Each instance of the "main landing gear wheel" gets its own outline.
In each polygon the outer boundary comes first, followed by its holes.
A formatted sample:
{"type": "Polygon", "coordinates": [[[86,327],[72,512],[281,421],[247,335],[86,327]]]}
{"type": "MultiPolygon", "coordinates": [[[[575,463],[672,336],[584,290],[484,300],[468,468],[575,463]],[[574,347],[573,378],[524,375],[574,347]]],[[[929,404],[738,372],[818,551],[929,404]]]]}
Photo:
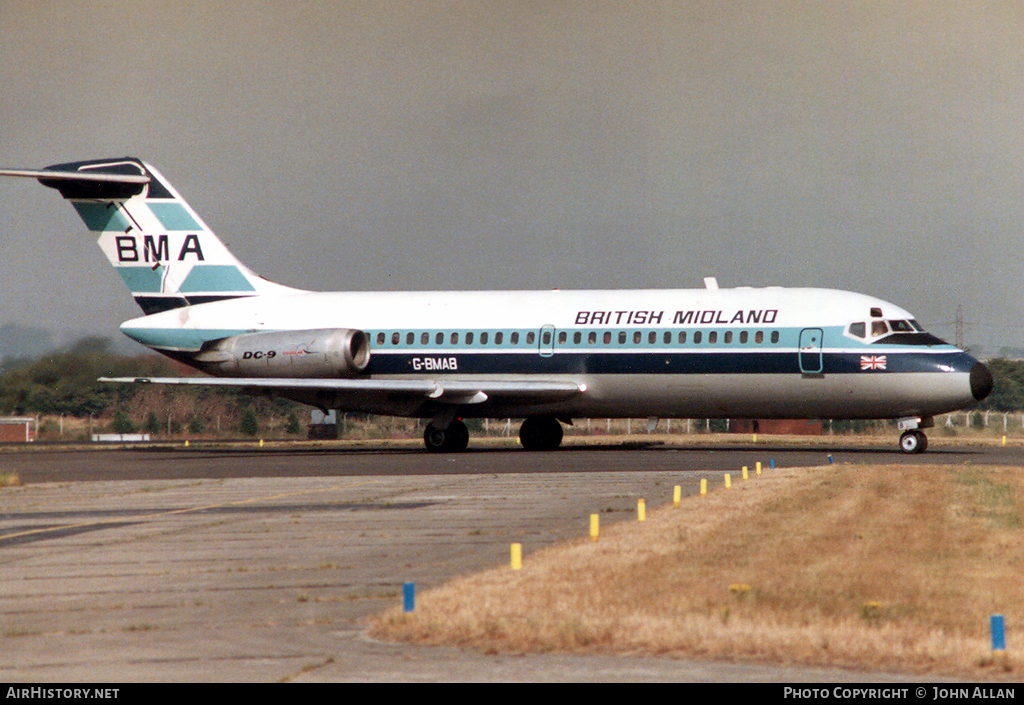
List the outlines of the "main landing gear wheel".
{"type": "Polygon", "coordinates": [[[445,430],[429,424],[424,433],[424,440],[427,450],[431,452],[460,452],[465,450],[468,445],[469,433],[465,424],[459,420],[453,420],[445,430]]]}
{"type": "Polygon", "coordinates": [[[922,432],[918,430],[912,430],[904,432],[901,436],[899,443],[901,451],[908,454],[915,454],[922,453],[927,449],[928,443],[927,436],[922,432]]]}
{"type": "Polygon", "coordinates": [[[554,450],[558,448],[563,438],[563,430],[558,420],[552,417],[530,417],[525,420],[521,426],[519,434],[520,441],[524,449],[532,451],[554,450]]]}

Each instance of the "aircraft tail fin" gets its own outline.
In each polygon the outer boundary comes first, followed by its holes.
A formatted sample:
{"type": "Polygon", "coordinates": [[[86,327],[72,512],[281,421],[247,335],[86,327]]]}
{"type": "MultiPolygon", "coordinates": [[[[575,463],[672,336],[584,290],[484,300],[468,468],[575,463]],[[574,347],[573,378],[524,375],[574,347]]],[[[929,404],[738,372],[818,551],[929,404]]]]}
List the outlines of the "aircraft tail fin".
{"type": "Polygon", "coordinates": [[[239,262],[165,178],[150,165],[136,158],[126,157],[52,165],[41,170],[0,170],[0,175],[36,178],[42,184],[55,189],[71,203],[90,231],[96,234],[98,244],[121,277],[145,314],[230,298],[297,291],[261,278],[239,262]]]}

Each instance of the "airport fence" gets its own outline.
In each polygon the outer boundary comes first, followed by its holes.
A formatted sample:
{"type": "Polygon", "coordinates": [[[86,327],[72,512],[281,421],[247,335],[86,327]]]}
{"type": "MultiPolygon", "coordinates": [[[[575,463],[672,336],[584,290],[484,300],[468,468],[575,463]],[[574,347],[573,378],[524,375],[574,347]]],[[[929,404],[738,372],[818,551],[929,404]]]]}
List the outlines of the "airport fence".
{"type": "MultiPolygon", "coordinates": [[[[116,418],[53,416],[37,415],[32,428],[33,440],[55,442],[77,442],[90,440],[95,434],[145,432],[155,441],[194,439],[220,439],[246,437],[273,439],[307,439],[309,425],[294,413],[254,415],[245,419],[238,415],[215,415],[208,418],[167,416],[140,420],[123,427],[124,420],[116,418]],[[244,423],[251,425],[244,433],[244,423]]],[[[741,424],[729,419],[679,418],[573,419],[573,425],[563,427],[566,436],[702,435],[717,433],[750,433],[750,421],[741,424]]],[[[1006,436],[1010,438],[1024,438],[1024,411],[1009,412],[970,410],[937,416],[932,434],[1006,436]]],[[[423,420],[356,414],[338,414],[336,426],[338,439],[402,439],[421,438],[427,422],[423,420]]],[[[818,431],[801,431],[802,435],[885,435],[896,431],[896,422],[885,420],[823,420],[818,431]]],[[[491,438],[517,438],[522,419],[486,418],[465,420],[472,436],[491,438]]],[[[772,435],[772,430],[761,430],[764,436],[772,435]]]]}

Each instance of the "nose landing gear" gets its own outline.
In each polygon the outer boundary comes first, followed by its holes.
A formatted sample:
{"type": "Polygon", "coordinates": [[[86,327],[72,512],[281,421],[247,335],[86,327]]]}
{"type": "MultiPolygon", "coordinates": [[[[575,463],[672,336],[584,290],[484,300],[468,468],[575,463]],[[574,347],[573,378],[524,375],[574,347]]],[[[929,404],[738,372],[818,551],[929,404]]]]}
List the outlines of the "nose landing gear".
{"type": "Polygon", "coordinates": [[[922,453],[927,449],[928,443],[927,437],[920,429],[934,427],[934,418],[929,416],[921,417],[906,417],[897,420],[898,428],[903,432],[900,438],[899,443],[901,452],[908,454],[917,454],[922,453]]]}
{"type": "Polygon", "coordinates": [[[901,436],[899,441],[900,449],[903,453],[912,454],[922,453],[927,449],[928,443],[927,437],[922,431],[914,429],[904,432],[901,436]]]}

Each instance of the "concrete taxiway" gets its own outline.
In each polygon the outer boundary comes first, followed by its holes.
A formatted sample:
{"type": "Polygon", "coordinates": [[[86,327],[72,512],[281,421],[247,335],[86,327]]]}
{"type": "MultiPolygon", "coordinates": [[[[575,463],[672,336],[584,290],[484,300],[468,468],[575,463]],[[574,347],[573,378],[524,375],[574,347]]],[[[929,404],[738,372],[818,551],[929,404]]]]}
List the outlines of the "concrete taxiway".
{"type": "MultiPolygon", "coordinates": [[[[724,473],[772,456],[780,466],[821,464],[827,456],[821,449],[738,448],[719,450],[669,450],[568,449],[550,454],[497,450],[438,457],[414,450],[314,451],[197,451],[7,452],[0,454],[0,471],[16,471],[26,484],[0,490],[0,654],[0,682],[50,682],[399,680],[666,681],[826,681],[901,680],[898,675],[633,657],[491,656],[456,649],[412,647],[374,642],[362,635],[366,616],[400,604],[402,583],[414,582],[419,592],[461,574],[508,562],[509,544],[521,541],[526,556],[541,547],[586,536],[589,514],[601,513],[603,523],[633,517],[640,496],[651,509],[670,502],[674,484],[693,494],[703,476],[718,483],[724,473]]],[[[928,454],[927,462],[1019,464],[1024,455],[1020,449],[978,448],[928,454]]],[[[849,449],[850,461],[891,462],[905,459],[896,453],[849,449]]],[[[830,450],[839,463],[847,458],[841,451],[830,450]]]]}

